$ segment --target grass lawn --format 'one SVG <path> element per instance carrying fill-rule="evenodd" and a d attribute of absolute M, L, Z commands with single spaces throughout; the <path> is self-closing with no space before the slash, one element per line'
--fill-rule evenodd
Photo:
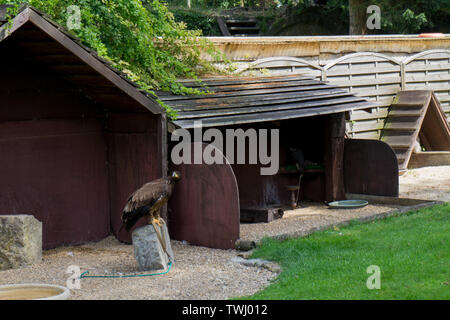
<path fill-rule="evenodd" d="M 246 299 L 450 299 L 450 202 L 406 214 L 368 223 L 353 223 L 340 229 L 336 228 L 315 233 L 308 237 L 288 240 L 282 242 L 264 238 L 262 245 L 256 249 L 252 257 L 275 261 L 280 264 L 283 270 L 274 282 L 264 290 Z M 379 266 L 381 288 L 369 290 L 366 284 L 368 279 L 373 273 L 367 273 L 367 268 L 372 265 Z"/>

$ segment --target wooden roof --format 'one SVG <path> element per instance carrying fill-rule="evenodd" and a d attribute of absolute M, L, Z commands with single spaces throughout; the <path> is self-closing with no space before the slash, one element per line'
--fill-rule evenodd
<path fill-rule="evenodd" d="M 57 72 L 63 78 L 80 88 L 85 94 L 95 102 L 108 109 L 114 109 L 118 111 L 149 111 L 155 114 L 160 114 L 165 112 L 164 108 L 145 92 L 139 90 L 139 86 L 129 80 L 126 75 L 111 66 L 110 62 L 98 56 L 96 52 L 83 45 L 79 40 L 54 22 L 47 16 L 36 9 L 27 5 L 21 7 L 18 14 L 13 18 L 11 26 L 9 30 L 6 23 L 6 10 L 9 5 L 0 5 L 0 45 L 5 42 L 26 52 L 39 63 L 44 63 Z"/>
<path fill-rule="evenodd" d="M 305 117 L 344 112 L 354 110 L 370 108 L 373 104 L 342 89 L 307 76 L 299 75 L 286 75 L 282 76 L 252 77 L 219 77 L 202 79 L 203 85 L 197 82 L 187 80 L 182 82 L 185 86 L 199 89 L 209 94 L 183 96 L 162 92 L 157 93 L 162 101 L 177 111 L 178 117 L 173 123 L 177 126 L 185 128 L 194 128 L 194 121 L 201 120 L 204 127 L 223 126 L 238 124 L 280 120 Z"/>
<path fill-rule="evenodd" d="M 203 84 L 190 80 L 180 81 L 183 85 L 210 92 L 205 95 L 178 96 L 168 92 L 158 92 L 158 97 L 178 112 L 178 118 L 172 122 L 178 127 L 193 128 L 195 120 L 202 120 L 202 125 L 206 127 L 288 119 L 343 112 L 372 107 L 371 103 L 344 90 L 306 76 L 292 75 L 293 76 L 261 77 L 218 77 L 202 79 Z M 110 63 L 98 56 L 96 52 L 83 45 L 78 39 L 53 22 L 48 16 L 27 5 L 22 6 L 18 14 L 13 18 L 11 28 L 7 29 L 5 16 L 6 6 L 0 5 L 0 43 L 5 41 L 27 52 L 39 62 L 44 63 L 59 73 L 61 77 L 77 86 L 89 97 L 106 108 L 121 111 L 150 111 L 156 115 L 166 112 L 151 95 L 139 90 L 137 85 L 128 79 L 127 75 L 112 67 Z"/>

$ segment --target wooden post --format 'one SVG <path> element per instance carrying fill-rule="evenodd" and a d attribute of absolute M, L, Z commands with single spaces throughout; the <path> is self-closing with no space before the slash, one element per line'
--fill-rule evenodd
<path fill-rule="evenodd" d="M 345 121 L 345 113 L 330 114 L 325 122 L 325 150 L 324 154 L 325 162 L 325 193 L 326 201 L 345 200 L 344 169 L 343 161 L 344 163 Z"/>
<path fill-rule="evenodd" d="M 168 150 L 167 139 L 168 132 L 167 131 L 167 117 L 165 113 L 161 113 L 159 117 L 158 133 L 158 141 L 159 145 L 158 147 L 160 155 L 159 160 L 161 164 L 161 177 L 167 177 L 168 172 L 168 159 L 167 154 Z M 161 216 L 166 222 L 168 221 L 167 208 L 167 204 L 161 208 Z"/>

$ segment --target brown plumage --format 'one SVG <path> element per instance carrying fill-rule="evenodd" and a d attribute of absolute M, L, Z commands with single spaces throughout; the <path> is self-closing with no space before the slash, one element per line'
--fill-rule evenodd
<path fill-rule="evenodd" d="M 122 214 L 122 226 L 120 230 L 124 227 L 128 232 L 142 217 L 147 216 L 149 219 L 149 223 L 155 222 L 160 225 L 160 209 L 167 202 L 171 195 L 175 184 L 180 178 L 179 172 L 175 171 L 169 177 L 157 179 L 148 183 L 147 183 L 137 190 L 129 197 Z"/>

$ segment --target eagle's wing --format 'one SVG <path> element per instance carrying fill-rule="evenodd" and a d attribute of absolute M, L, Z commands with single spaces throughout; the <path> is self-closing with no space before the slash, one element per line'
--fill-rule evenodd
<path fill-rule="evenodd" d="M 133 226 L 140 218 L 149 213 L 153 206 L 157 205 L 159 207 L 166 202 L 170 195 L 171 191 L 170 185 L 166 178 L 161 178 L 145 184 L 131 195 L 130 196 L 126 204 L 122 214 L 122 220 L 124 225 L 127 230 L 130 230 Z"/>
<path fill-rule="evenodd" d="M 151 182 L 147 183 L 137 190 L 132 194 L 130 196 L 124 209 L 124 212 L 130 212 L 140 207 L 151 205 L 159 198 L 162 194 L 167 193 L 167 183 L 166 179 L 158 179 Z"/>

